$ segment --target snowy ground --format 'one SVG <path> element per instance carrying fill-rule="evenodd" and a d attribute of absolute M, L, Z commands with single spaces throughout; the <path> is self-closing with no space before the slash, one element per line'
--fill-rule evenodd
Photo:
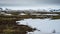
<path fill-rule="evenodd" d="M 60 33 L 46 33 L 38 31 L 33 31 L 35 32 L 29 32 L 26 34 L 60 34 Z"/>
<path fill-rule="evenodd" d="M 29 18 L 31 19 L 26 19 L 19 21 L 16 22 L 21 22 L 17 24 L 22 24 L 27 25 L 33 28 L 36 28 L 41 31 L 37 31 L 37 30 L 33 32 L 29 32 L 26 34 L 60 34 L 60 33 L 52 33 L 54 29 L 55 30 L 57 31 L 55 32 L 60 32 L 60 26 L 59 28 L 60 24 L 60 19 L 56 20 L 51 20 L 50 18 L 48 19 L 33 19 Z"/>

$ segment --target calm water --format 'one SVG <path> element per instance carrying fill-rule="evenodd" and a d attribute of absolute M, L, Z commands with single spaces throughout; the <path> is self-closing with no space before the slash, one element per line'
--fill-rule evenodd
<path fill-rule="evenodd" d="M 22 24 L 27 25 L 33 28 L 37 28 L 37 30 L 33 32 L 29 32 L 26 34 L 60 34 L 60 19 L 54 20 L 49 19 L 51 18 L 45 19 L 34 19 L 28 18 L 30 19 L 26 19 L 18 21 L 16 22 L 21 22 L 18 24 Z M 52 33 L 53 31 L 54 29 L 56 32 L 57 33 Z M 41 31 L 38 31 L 39 30 Z"/>

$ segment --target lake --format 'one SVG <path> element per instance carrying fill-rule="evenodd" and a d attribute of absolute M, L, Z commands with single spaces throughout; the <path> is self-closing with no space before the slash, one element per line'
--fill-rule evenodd
<path fill-rule="evenodd" d="M 45 19 L 36 19 L 28 18 L 30 19 L 26 19 L 18 21 L 16 22 L 19 22 L 18 25 L 20 24 L 27 25 L 33 28 L 36 28 L 37 30 L 33 32 L 29 32 L 26 34 L 60 34 L 60 19 L 57 19 L 53 20 L 49 18 Z M 52 33 L 53 31 L 54 29 L 56 32 L 57 33 Z"/>

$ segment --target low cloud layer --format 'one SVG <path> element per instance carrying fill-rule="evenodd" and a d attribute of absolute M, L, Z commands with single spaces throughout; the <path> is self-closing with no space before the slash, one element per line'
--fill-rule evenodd
<path fill-rule="evenodd" d="M 38 5 L 36 6 L 41 5 L 60 5 L 60 0 L 0 0 L 0 6 L 31 6 Z"/>
<path fill-rule="evenodd" d="M 26 8 L 24 9 L 28 8 L 32 8 L 36 9 L 41 8 L 60 8 L 60 0 L 0 0 L 0 7 L 15 7 Z"/>

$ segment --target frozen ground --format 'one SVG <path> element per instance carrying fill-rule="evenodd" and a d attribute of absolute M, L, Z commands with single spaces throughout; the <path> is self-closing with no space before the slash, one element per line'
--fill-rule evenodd
<path fill-rule="evenodd" d="M 35 32 L 29 32 L 26 34 L 60 34 L 60 33 L 46 33 L 38 31 L 33 31 Z"/>
<path fill-rule="evenodd" d="M 60 34 L 60 33 L 57 33 L 58 32 L 60 32 L 60 26 L 59 28 L 60 24 L 60 19 L 56 20 L 51 20 L 50 18 L 48 19 L 33 19 L 29 18 L 31 19 L 26 19 L 19 21 L 16 22 L 21 22 L 17 24 L 22 24 L 27 25 L 33 28 L 37 28 L 38 29 L 35 31 L 33 32 L 29 32 L 26 34 L 56 34 Z M 55 31 L 56 29 L 56 33 L 53 33 L 52 33 L 54 29 Z M 37 30 L 39 30 L 41 31 L 37 31 Z"/>

